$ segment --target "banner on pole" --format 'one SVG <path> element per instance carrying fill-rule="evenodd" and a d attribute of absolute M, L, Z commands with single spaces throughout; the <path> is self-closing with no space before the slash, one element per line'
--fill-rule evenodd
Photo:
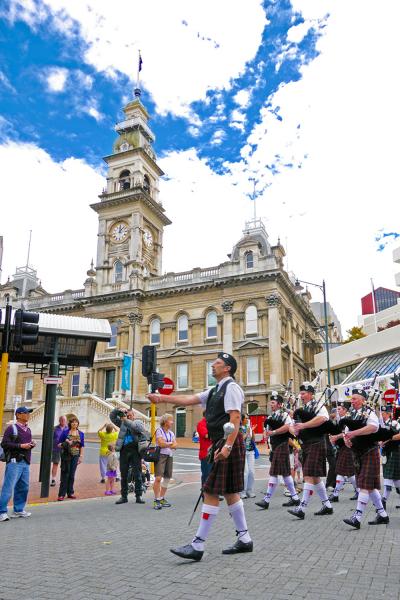
<path fill-rule="evenodd" d="M 129 354 L 125 354 L 123 359 L 122 372 L 121 385 L 121 389 L 124 391 L 130 391 L 131 388 L 130 384 L 131 372 L 132 360 L 132 356 Z"/>

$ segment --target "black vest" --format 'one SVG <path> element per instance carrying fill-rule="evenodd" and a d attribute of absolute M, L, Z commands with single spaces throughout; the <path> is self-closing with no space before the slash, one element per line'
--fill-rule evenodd
<path fill-rule="evenodd" d="M 327 430 L 325 422 L 321 426 L 301 430 L 298 437 L 301 442 L 316 442 L 323 441 Z M 295 422 L 305 423 L 313 419 L 316 415 L 316 409 L 319 403 L 313 399 L 310 403 L 303 407 L 296 409 L 293 416 Z"/>
<path fill-rule="evenodd" d="M 273 431 L 282 427 L 285 423 L 287 413 L 281 410 L 276 411 L 265 420 L 264 424 L 264 428 L 268 428 Z M 285 442 L 288 442 L 290 436 L 289 432 L 281 434 L 272 436 L 268 438 L 271 445 L 272 450 L 274 450 L 280 445 Z"/>
<path fill-rule="evenodd" d="M 224 436 L 224 432 L 223 428 L 224 424 L 230 421 L 230 415 L 225 412 L 224 399 L 227 387 L 234 379 L 230 379 L 222 385 L 217 392 L 215 387 L 210 390 L 207 400 L 205 415 L 209 437 L 213 442 L 222 439 Z"/>

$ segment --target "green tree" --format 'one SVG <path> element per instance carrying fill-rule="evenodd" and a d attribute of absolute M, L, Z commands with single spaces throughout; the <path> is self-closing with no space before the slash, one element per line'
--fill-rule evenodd
<path fill-rule="evenodd" d="M 366 335 L 362 329 L 362 327 L 359 327 L 355 326 L 347 330 L 348 338 L 342 343 L 348 343 L 361 338 L 366 337 Z"/>

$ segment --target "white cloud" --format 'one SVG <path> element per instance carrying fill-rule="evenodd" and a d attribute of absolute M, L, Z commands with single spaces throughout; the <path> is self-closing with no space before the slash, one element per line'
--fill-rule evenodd
<path fill-rule="evenodd" d="M 16 93 L 16 91 L 14 87 L 11 83 L 8 78 L 4 72 L 0 71 L 0 87 L 3 87 L 14 94 Z"/>
<path fill-rule="evenodd" d="M 248 90 L 243 89 L 238 92 L 237 93 L 233 98 L 236 103 L 242 108 L 246 108 L 249 104 L 251 96 L 250 91 Z"/>
<path fill-rule="evenodd" d="M 81 288 L 86 277 L 86 271 L 92 258 L 96 256 L 97 216 L 90 208 L 90 204 L 98 200 L 97 195 L 104 185 L 104 178 L 84 161 L 71 158 L 56 163 L 46 152 L 35 145 L 9 142 L 0 145 L 0 159 L 3 197 L 12 200 L 13 210 L 2 210 L 2 233 L 4 237 L 3 275 L 2 283 L 15 272 L 15 267 L 25 264 L 29 230 L 32 229 L 31 264 L 36 267 L 44 288 L 51 292 L 62 291 L 67 288 Z M 30 190 L 26 194 L 26 185 Z"/>
<path fill-rule="evenodd" d="M 98 122 L 102 120 L 104 116 L 94 105 L 88 106 L 83 108 L 84 113 L 85 112 L 92 117 Z"/>
<path fill-rule="evenodd" d="M 68 75 L 68 69 L 59 67 L 54 67 L 47 70 L 45 76 L 48 91 L 52 92 L 57 93 L 64 91 L 67 83 Z"/>

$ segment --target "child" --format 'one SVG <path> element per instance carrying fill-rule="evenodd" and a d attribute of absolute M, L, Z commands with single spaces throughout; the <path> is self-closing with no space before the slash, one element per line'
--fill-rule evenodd
<path fill-rule="evenodd" d="M 109 444 L 108 447 L 107 460 L 106 483 L 106 488 L 105 495 L 115 495 L 116 493 L 113 488 L 114 488 L 114 484 L 117 474 L 118 464 L 118 460 L 117 456 L 115 452 L 115 444 Z"/>

